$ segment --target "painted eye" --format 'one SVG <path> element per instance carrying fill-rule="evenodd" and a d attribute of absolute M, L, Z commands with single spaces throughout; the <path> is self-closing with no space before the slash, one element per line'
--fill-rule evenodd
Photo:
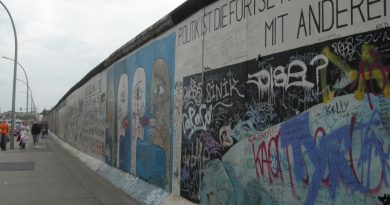
<path fill-rule="evenodd" d="M 136 100 L 140 100 L 142 98 L 143 94 L 143 93 L 140 87 L 137 87 L 134 91 L 134 97 Z"/>
<path fill-rule="evenodd" d="M 144 87 L 142 81 L 138 81 L 135 86 L 133 91 L 133 95 L 134 99 L 139 100 L 141 100 L 144 94 L 144 90 L 143 87 Z"/>
<path fill-rule="evenodd" d="M 157 95 L 161 95 L 166 92 L 165 91 L 165 90 L 161 85 L 157 84 L 156 85 L 154 89 L 154 94 Z"/>

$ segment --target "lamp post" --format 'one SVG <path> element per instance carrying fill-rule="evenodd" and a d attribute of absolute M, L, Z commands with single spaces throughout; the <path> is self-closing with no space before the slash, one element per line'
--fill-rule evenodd
<path fill-rule="evenodd" d="M 31 103 L 30 106 L 30 113 L 32 116 L 32 112 L 35 111 L 35 104 L 32 93 L 31 87 L 29 85 L 28 89 L 29 88 L 31 98 L 30 103 Z M 22 80 L 18 79 L 17 80 L 26 84 L 26 82 Z"/>
<path fill-rule="evenodd" d="M 26 79 L 27 91 L 28 92 L 29 87 L 29 83 L 27 75 L 25 70 L 23 66 L 18 62 L 17 61 L 17 66 L 18 64 L 23 71 Z M 26 103 L 26 115 L 28 115 L 28 103 L 29 99 L 27 94 Z M 16 60 L 7 57 L 3 56 L 3 58 L 8 60 L 16 62 L 14 61 Z"/>
<path fill-rule="evenodd" d="M 33 97 L 32 92 L 30 86 L 27 84 L 28 83 L 20 79 L 16 79 L 16 80 L 21 82 L 27 85 L 28 90 L 26 92 L 30 91 L 31 100 L 29 101 L 31 102 L 30 109 L 30 114 L 32 114 L 33 108 Z M 26 111 L 28 108 L 28 106 L 26 106 Z M 28 100 L 28 95 L 27 98 Z"/>
<path fill-rule="evenodd" d="M 15 116 L 15 99 L 16 85 L 17 67 L 17 55 L 18 51 L 17 47 L 17 38 L 16 31 L 15 27 L 14 22 L 11 15 L 9 11 L 2 1 L 0 1 L 0 3 L 5 9 L 7 13 L 10 18 L 12 24 L 14 35 L 15 46 L 14 59 L 14 67 L 13 86 L 12 105 L 12 114 L 11 133 L 11 138 L 10 149 L 14 149 L 14 134 Z"/>
<path fill-rule="evenodd" d="M 30 95 L 30 92 L 27 92 L 23 90 L 20 90 L 20 92 L 25 93 L 26 95 Z M 25 115 L 25 118 L 24 119 L 28 119 L 28 117 L 29 115 Z M 31 102 L 31 109 L 32 109 L 33 106 Z M 20 107 L 20 110 L 22 110 L 22 107 Z M 32 112 L 31 110 L 30 110 Z M 18 80 L 18 79 L 17 79 Z M 31 101 L 32 102 L 32 101 Z M 31 116 L 32 116 L 32 115 Z"/>

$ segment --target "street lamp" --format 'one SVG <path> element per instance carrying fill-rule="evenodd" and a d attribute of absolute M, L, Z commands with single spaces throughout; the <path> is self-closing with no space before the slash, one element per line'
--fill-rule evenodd
<path fill-rule="evenodd" d="M 16 85 L 17 67 L 17 55 L 18 51 L 17 47 L 17 38 L 16 31 L 15 27 L 14 22 L 10 13 L 7 8 L 1 0 L 0 3 L 5 9 L 10 18 L 12 24 L 14 35 L 15 46 L 14 59 L 14 67 L 13 86 L 12 105 L 12 114 L 11 133 L 11 139 L 10 148 L 13 149 L 14 149 L 14 139 L 13 132 L 14 134 L 15 116 L 15 99 Z M 6 147 L 7 146 L 3 147 L 6 148 Z"/>
<path fill-rule="evenodd" d="M 26 79 L 27 91 L 28 92 L 29 87 L 29 83 L 27 75 L 25 70 L 23 66 L 18 62 L 17 63 L 23 71 Z M 28 96 L 27 94 L 26 103 L 26 115 L 28 115 Z M 16 60 L 7 57 L 3 56 L 3 58 L 8 60 L 16 62 L 14 61 Z"/>
<path fill-rule="evenodd" d="M 21 82 L 27 85 L 28 86 L 28 90 L 27 91 L 29 90 L 30 91 L 31 101 L 30 99 L 31 104 L 30 109 L 30 114 L 32 114 L 33 108 L 33 102 L 34 102 L 32 93 L 31 88 L 25 81 L 18 79 L 16 79 L 16 80 Z M 26 106 L 26 111 L 28 108 L 28 106 Z M 28 96 L 27 97 L 28 99 Z"/>
<path fill-rule="evenodd" d="M 31 111 L 30 116 L 30 117 L 33 116 L 32 111 L 33 113 L 32 109 L 33 111 L 33 107 L 35 107 L 35 103 L 34 105 L 33 100 L 31 100 L 31 106 L 30 113 Z M 26 91 L 21 90 L 19 91 L 27 94 L 25 95 L 30 95 L 31 97 L 31 91 L 27 93 Z M 26 115 L 25 119 L 28 119 L 28 116 L 30 115 Z M 20 108 L 21 110 L 23 109 L 21 108 Z"/>

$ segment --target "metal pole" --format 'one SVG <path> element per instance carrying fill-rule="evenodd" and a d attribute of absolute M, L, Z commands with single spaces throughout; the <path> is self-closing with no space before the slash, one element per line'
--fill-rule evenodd
<path fill-rule="evenodd" d="M 35 105 L 32 92 L 30 85 L 29 87 L 31 99 L 30 102 L 31 103 L 30 108 L 30 115 L 32 115 L 33 109 L 33 108 Z"/>
<path fill-rule="evenodd" d="M 12 24 L 14 35 L 15 44 L 14 65 L 13 87 L 12 104 L 12 118 L 10 140 L 11 141 L 10 145 L 10 149 L 14 149 L 14 138 L 13 133 L 14 135 L 15 116 L 15 99 L 16 85 L 17 67 L 17 55 L 18 51 L 17 40 L 16 30 L 15 27 L 14 22 L 10 13 L 5 5 L 4 5 L 1 0 L 0 3 L 5 9 L 10 18 Z"/>
<path fill-rule="evenodd" d="M 30 114 L 32 117 L 33 109 L 33 104 L 34 102 L 32 92 L 30 87 L 31 100 L 30 103 L 31 101 L 30 110 Z"/>
<path fill-rule="evenodd" d="M 32 92 L 30 86 L 29 89 L 31 98 L 30 103 L 30 115 L 32 115 L 33 107 L 33 97 Z"/>
<path fill-rule="evenodd" d="M 18 64 L 24 73 L 26 79 L 27 91 L 28 92 L 29 87 L 29 83 L 28 78 L 26 72 L 26 71 L 22 65 L 18 62 L 17 61 L 17 66 Z M 29 99 L 27 94 L 26 103 L 26 117 L 28 114 L 28 103 Z M 14 59 L 3 56 L 4 59 L 10 60 L 15 62 L 15 60 Z"/>
<path fill-rule="evenodd" d="M 26 101 L 26 118 L 28 114 L 28 102 L 29 98 L 28 95 L 29 97 L 28 90 L 28 85 L 27 83 L 26 94 L 27 94 Z"/>
<path fill-rule="evenodd" d="M 34 101 L 32 91 L 30 86 L 28 86 L 30 94 L 31 99 L 30 102 L 31 103 L 30 106 L 30 114 L 31 116 L 34 109 L 34 104 L 35 106 Z M 26 82 L 22 80 L 18 79 L 16 80 L 18 80 L 26 84 Z"/>
<path fill-rule="evenodd" d="M 31 89 L 28 84 L 24 81 L 20 79 L 16 79 L 16 80 L 21 82 L 27 85 L 27 92 L 26 90 L 27 96 L 27 104 L 28 102 L 28 96 L 30 92 L 31 99 L 30 102 L 31 100 L 31 104 L 30 109 L 32 112 L 32 94 Z M 26 106 L 26 118 L 28 114 L 28 106 Z"/>

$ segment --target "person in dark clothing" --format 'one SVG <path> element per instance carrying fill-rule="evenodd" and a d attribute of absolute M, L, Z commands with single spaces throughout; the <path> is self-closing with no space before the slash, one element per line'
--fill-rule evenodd
<path fill-rule="evenodd" d="M 36 121 L 34 121 L 34 122 L 31 129 L 31 133 L 33 138 L 33 143 L 35 147 L 36 144 L 36 142 L 37 144 L 39 140 L 39 136 L 41 132 L 41 124 Z"/>
<path fill-rule="evenodd" d="M 46 122 L 42 123 L 42 138 L 44 138 L 48 135 L 48 131 L 49 127 L 48 121 L 44 121 Z"/>

